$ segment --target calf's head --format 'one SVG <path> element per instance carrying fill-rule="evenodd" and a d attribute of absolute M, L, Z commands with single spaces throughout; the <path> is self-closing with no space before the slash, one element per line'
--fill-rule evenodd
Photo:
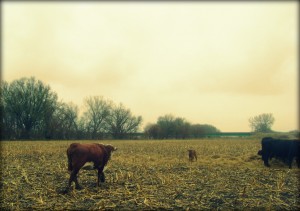
<path fill-rule="evenodd" d="M 104 145 L 106 150 L 110 152 L 118 150 L 116 149 L 118 148 L 111 145 L 107 144 L 109 145 Z"/>
<path fill-rule="evenodd" d="M 259 150 L 257 154 L 260 155 L 262 155 L 262 150 Z"/>

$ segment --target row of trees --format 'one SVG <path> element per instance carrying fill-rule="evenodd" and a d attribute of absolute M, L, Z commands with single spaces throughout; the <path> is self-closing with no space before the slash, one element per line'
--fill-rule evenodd
<path fill-rule="evenodd" d="M 1 99 L 0 103 L 1 119 L 0 125 L 1 131 L 1 139 L 28 139 L 32 138 L 39 139 L 95 139 L 112 138 L 119 139 L 128 138 L 129 134 L 136 133 L 142 121 L 142 116 L 135 116 L 122 104 L 116 104 L 99 96 L 89 97 L 84 100 L 84 109 L 83 113 L 79 118 L 79 110 L 77 106 L 72 103 L 67 104 L 58 100 L 57 94 L 51 90 L 51 88 L 33 77 L 29 78 L 21 78 L 10 83 L 4 82 L 1 83 Z"/>
<path fill-rule="evenodd" d="M 1 82 L 1 92 L 0 105 L 1 119 L 0 123 L 1 135 L 1 139 L 83 139 L 103 139 L 112 138 L 119 139 L 130 138 L 137 133 L 142 121 L 142 116 L 135 116 L 122 104 L 116 104 L 99 96 L 88 97 L 84 101 L 84 109 L 80 117 L 78 107 L 72 103 L 66 103 L 59 101 L 56 93 L 52 91 L 50 87 L 46 85 L 42 82 L 33 77 L 29 78 L 22 78 L 9 83 L 5 82 Z M 207 134 L 218 133 L 221 131 L 212 125 L 191 124 L 183 118 L 166 115 L 158 118 L 156 123 L 147 125 L 144 130 L 144 134 L 147 138 L 156 139 L 167 139 L 172 138 L 176 139 L 195 138 L 205 137 Z M 249 119 L 249 125 L 254 132 L 272 132 L 271 127 L 275 120 L 272 114 L 262 114 Z"/>
<path fill-rule="evenodd" d="M 159 117 L 156 124 L 148 124 L 145 128 L 145 132 L 144 130 L 146 137 L 147 137 L 151 139 L 178 139 L 195 138 L 199 138 L 204 137 L 209 134 L 216 133 L 220 133 L 221 131 L 215 127 L 211 125 L 205 124 L 204 125 L 198 124 L 192 124 L 187 121 L 184 119 L 179 117 L 175 117 L 171 115 L 164 115 L 166 116 Z"/>

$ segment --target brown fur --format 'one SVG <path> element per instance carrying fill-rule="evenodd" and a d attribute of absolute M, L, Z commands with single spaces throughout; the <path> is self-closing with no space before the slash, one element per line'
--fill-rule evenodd
<path fill-rule="evenodd" d="M 67 150 L 68 164 L 68 170 L 70 173 L 70 177 L 67 191 L 71 186 L 71 184 L 74 180 L 76 187 L 76 189 L 81 189 L 81 188 L 78 182 L 77 175 L 79 171 L 84 165 L 87 162 L 93 162 L 94 164 L 94 169 L 98 169 L 98 178 L 97 185 L 99 186 L 100 185 L 100 181 L 103 182 L 105 181 L 105 177 L 103 171 L 104 168 L 111 156 L 111 152 L 117 150 L 117 148 L 116 148 L 111 145 L 97 144 L 97 143 L 88 144 L 72 143 Z"/>
<path fill-rule="evenodd" d="M 197 162 L 197 155 L 195 150 L 188 150 L 189 156 L 189 161 L 192 161 L 190 162 L 194 161 L 194 158 Z"/>

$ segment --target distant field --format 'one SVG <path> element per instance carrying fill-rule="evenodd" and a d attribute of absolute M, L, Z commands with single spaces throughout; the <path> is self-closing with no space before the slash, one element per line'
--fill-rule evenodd
<path fill-rule="evenodd" d="M 219 138 L 215 139 L 192 140 L 124 141 L 98 141 L 102 143 L 109 143 L 119 148 L 114 152 L 105 170 L 107 182 L 100 187 L 96 187 L 96 170 L 81 170 L 79 174 L 79 182 L 84 187 L 83 191 L 73 190 L 68 194 L 61 193 L 66 187 L 68 180 L 66 149 L 72 141 L 22 141 L 1 142 L 1 202 L 0 209 L 12 210 L 27 209 L 48 209 L 61 210 L 70 209 L 85 210 L 106 209 L 126 210 L 173 209 L 177 210 L 222 209 L 226 210 L 235 208 L 240 209 L 295 210 L 300 209 L 299 202 L 299 186 L 298 181 L 299 171 L 294 163 L 292 170 L 278 161 L 272 159 L 271 168 L 264 167 L 261 158 L 256 155 L 261 146 L 259 139 Z M 187 149 L 196 149 L 198 156 L 198 162 L 188 162 Z M 78 141 L 82 142 L 97 142 L 95 141 Z"/>

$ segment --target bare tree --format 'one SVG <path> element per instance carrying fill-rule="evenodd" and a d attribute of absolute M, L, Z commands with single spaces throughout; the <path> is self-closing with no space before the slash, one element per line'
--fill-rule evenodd
<path fill-rule="evenodd" d="M 8 83 L 4 81 L 1 81 L 0 98 L 0 114 L 1 120 L 0 124 L 1 139 L 9 139 L 13 137 L 14 135 L 14 130 L 15 122 L 7 111 L 7 104 L 5 100 L 5 99 L 8 94 Z"/>
<path fill-rule="evenodd" d="M 106 120 L 109 116 L 111 112 L 112 104 L 112 102 L 104 99 L 102 96 L 93 96 L 95 97 L 90 97 L 86 98 L 84 102 L 87 109 L 85 113 L 83 115 L 83 119 L 85 123 L 85 126 L 90 134 L 92 139 L 102 138 L 106 128 Z"/>
<path fill-rule="evenodd" d="M 220 133 L 221 131 L 214 126 L 213 125 L 205 124 L 195 124 L 191 125 L 191 127 L 190 134 L 191 132 L 191 137 L 195 138 L 199 138 L 204 137 L 209 134 L 211 134 Z"/>
<path fill-rule="evenodd" d="M 176 129 L 175 126 L 175 117 L 173 115 L 169 114 L 162 116 L 158 118 L 157 123 L 160 129 L 160 138 L 166 139 L 169 138 L 175 138 Z"/>
<path fill-rule="evenodd" d="M 44 85 L 41 81 L 38 81 L 33 77 L 29 78 L 22 78 L 18 80 L 13 81 L 7 88 L 3 97 L 6 105 L 5 110 L 15 123 L 20 133 L 18 138 L 22 138 L 27 139 L 31 137 L 31 132 L 33 128 L 40 127 L 45 127 L 50 120 L 55 110 L 57 101 L 57 97 L 56 93 L 52 92 L 49 86 Z"/>
<path fill-rule="evenodd" d="M 191 124 L 188 122 L 183 118 L 178 117 L 174 120 L 175 132 L 175 138 L 178 139 L 178 138 L 183 139 L 188 138 L 190 134 L 190 130 Z"/>
<path fill-rule="evenodd" d="M 136 133 L 142 121 L 142 117 L 141 116 L 137 116 L 137 117 L 133 116 L 130 110 L 125 108 L 122 103 L 117 106 L 114 106 L 111 114 L 107 120 L 108 126 L 108 132 L 110 132 L 114 138 L 119 139 L 123 139 L 128 135 L 131 133 Z"/>
<path fill-rule="evenodd" d="M 73 139 L 78 137 L 76 137 L 78 130 L 77 124 L 78 112 L 78 108 L 75 104 L 71 103 L 67 104 L 68 103 L 59 102 L 61 103 L 58 103 L 57 107 L 47 131 L 47 136 L 45 136 L 49 138 L 62 139 Z"/>
<path fill-rule="evenodd" d="M 144 132 L 146 136 L 150 139 L 158 139 L 160 136 L 160 127 L 156 124 L 147 124 L 144 129 Z"/>
<path fill-rule="evenodd" d="M 252 131 L 257 132 L 271 132 L 272 130 L 271 128 L 275 120 L 275 119 L 271 113 L 265 113 L 254 117 L 251 117 L 249 120 L 249 124 L 252 130 Z"/>
<path fill-rule="evenodd" d="M 157 138 L 167 139 L 174 138 L 179 139 L 194 138 L 198 138 L 202 137 L 206 134 L 215 133 L 219 133 L 220 131 L 215 127 L 211 125 L 204 124 L 204 125 L 197 124 L 195 125 L 190 123 L 183 118 L 179 117 L 175 118 L 172 114 L 169 114 L 159 117 L 156 124 L 149 124 L 145 127 L 144 132 L 148 137 L 149 138 L 159 139 Z"/>

